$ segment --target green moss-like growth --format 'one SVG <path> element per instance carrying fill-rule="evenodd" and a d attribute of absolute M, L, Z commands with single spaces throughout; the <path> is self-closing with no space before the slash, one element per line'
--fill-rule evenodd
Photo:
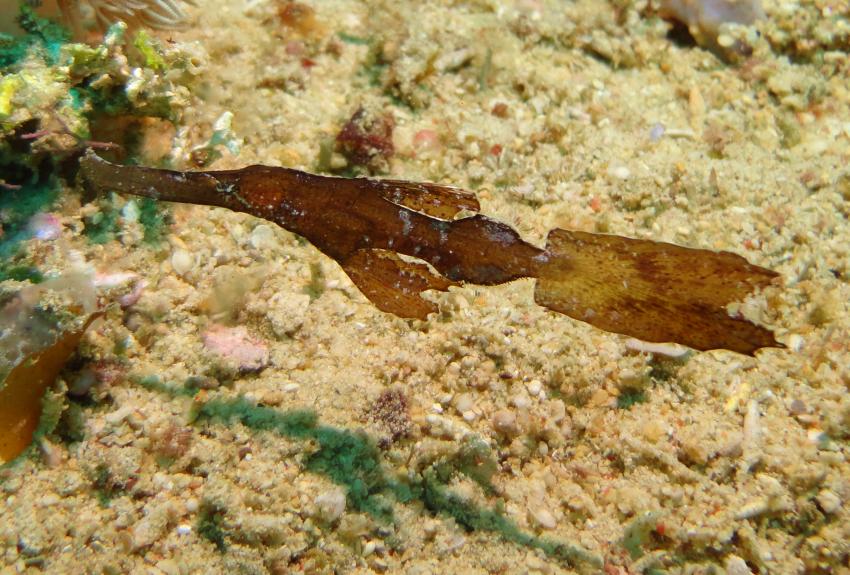
<path fill-rule="evenodd" d="M 323 475 L 346 489 L 349 509 L 367 514 L 377 521 L 393 521 L 393 504 L 419 501 L 433 514 L 445 514 L 470 531 L 491 532 L 509 542 L 542 551 L 565 564 L 601 567 L 602 563 L 598 557 L 576 546 L 535 536 L 524 532 L 504 514 L 498 505 L 492 509 L 480 507 L 453 493 L 449 488 L 450 481 L 458 473 L 466 474 L 480 484 L 487 485 L 495 471 L 495 463 L 487 446 L 479 440 L 471 439 L 463 442 L 455 455 L 425 470 L 421 479 L 413 479 L 389 466 L 371 438 L 362 433 L 320 425 L 315 413 L 307 411 L 282 412 L 238 399 L 213 399 L 197 406 L 196 420 L 216 421 L 231 425 L 236 421 L 255 431 L 273 432 L 291 439 L 311 442 L 311 447 L 302 460 L 305 470 Z M 137 381 L 147 389 L 174 396 L 192 397 L 197 389 L 191 387 L 166 385 L 155 377 L 147 377 Z M 217 530 L 215 521 L 206 521 L 212 542 L 223 541 L 224 534 Z"/>
<path fill-rule="evenodd" d="M 0 282 L 7 280 L 22 281 L 28 281 L 35 284 L 40 283 L 45 280 L 42 272 L 35 267 L 27 265 L 19 265 L 13 262 L 5 261 L 0 261 Z"/>
<path fill-rule="evenodd" d="M 617 398 L 617 407 L 620 409 L 629 409 L 636 404 L 642 403 L 646 402 L 646 396 L 644 390 L 638 389 L 630 389 L 632 388 L 623 390 Z"/>
<path fill-rule="evenodd" d="M 29 174 L 31 179 L 16 189 L 0 189 L 0 225 L 4 231 L 0 239 L 0 260 L 8 261 L 16 254 L 20 241 L 29 237 L 28 222 L 36 214 L 50 206 L 59 195 L 59 186 L 56 179 L 49 176 L 40 182 L 36 174 Z M 5 173 L 6 166 L 0 157 L 0 172 Z M 22 265 L 14 266 L 20 269 Z"/>
<path fill-rule="evenodd" d="M 17 20 L 19 25 L 27 34 L 20 37 L 15 37 L 5 34 L 0 34 L 0 68 L 8 66 L 23 60 L 30 51 L 34 48 L 42 51 L 51 64 L 55 64 L 59 56 L 61 46 L 69 40 L 70 36 L 69 32 L 57 24 L 47 19 L 39 17 L 28 5 L 22 3 Z"/>
<path fill-rule="evenodd" d="M 144 198 L 140 200 L 139 213 L 139 221 L 142 225 L 144 229 L 144 242 L 150 245 L 157 245 L 162 241 L 167 227 L 171 221 L 170 212 L 164 204 L 161 204 L 149 198 Z"/>
<path fill-rule="evenodd" d="M 55 432 L 63 442 L 74 443 L 82 441 L 85 437 L 86 433 L 86 416 L 82 406 L 78 403 L 71 401 L 67 405 L 61 416 Z"/>
<path fill-rule="evenodd" d="M 109 467 L 104 463 L 99 463 L 93 471 L 92 482 L 92 487 L 99 503 L 103 507 L 109 507 L 113 499 L 124 491 L 125 487 L 113 474 Z"/>
<path fill-rule="evenodd" d="M 112 240 L 115 236 L 117 232 L 119 213 L 115 206 L 105 198 L 100 201 L 100 210 L 84 218 L 84 232 L 91 242 L 98 244 L 104 244 Z"/>
<path fill-rule="evenodd" d="M 652 531 L 655 529 L 658 522 L 658 513 L 654 512 L 645 512 L 635 517 L 626 527 L 621 540 L 622 546 L 628 551 L 632 559 L 636 559 L 642 556 L 644 553 L 643 547 L 649 542 Z"/>
<path fill-rule="evenodd" d="M 200 536 L 214 544 L 219 552 L 224 552 L 228 549 L 225 538 L 226 534 L 223 528 L 223 510 L 211 504 L 206 503 L 200 508 L 197 526 L 197 531 Z"/>
<path fill-rule="evenodd" d="M 453 455 L 434 465 L 431 470 L 442 483 L 447 484 L 459 473 L 469 477 L 488 492 L 492 490 L 491 479 L 498 470 L 498 464 L 489 446 L 480 439 L 471 436 L 462 440 L 460 446 Z"/>
<path fill-rule="evenodd" d="M 316 262 L 310 262 L 310 281 L 304 288 L 304 293 L 308 295 L 311 301 L 318 299 L 323 293 L 325 289 L 325 278 L 323 270 L 320 263 Z"/>

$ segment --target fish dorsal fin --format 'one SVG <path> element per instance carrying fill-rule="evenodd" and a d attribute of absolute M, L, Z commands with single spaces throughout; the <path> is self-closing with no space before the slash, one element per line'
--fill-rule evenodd
<path fill-rule="evenodd" d="M 474 194 L 465 190 L 451 186 L 431 183 L 421 183 L 398 180 L 370 180 L 372 184 L 379 183 L 379 194 L 387 201 L 434 218 L 445 220 L 453 220 L 463 210 L 477 213 L 480 208 L 479 202 Z"/>
<path fill-rule="evenodd" d="M 451 286 L 457 284 L 435 273 L 424 263 L 404 261 L 394 252 L 376 249 L 359 249 L 343 262 L 343 269 L 364 295 L 377 307 L 381 310 L 401 317 L 425 320 L 428 314 L 437 311 L 437 305 L 420 297 L 422 292 L 430 289 L 445 291 Z"/>

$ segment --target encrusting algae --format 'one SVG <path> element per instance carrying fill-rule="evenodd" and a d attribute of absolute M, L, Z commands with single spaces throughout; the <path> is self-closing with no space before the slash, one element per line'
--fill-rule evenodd
<path fill-rule="evenodd" d="M 549 232 L 546 250 L 526 243 L 512 227 L 477 213 L 480 205 L 473 194 L 453 187 L 396 180 L 327 177 L 285 168 L 254 166 L 228 171 L 184 172 L 111 164 L 90 151 L 81 161 L 82 182 L 93 192 L 119 191 L 163 200 L 223 207 L 266 219 L 306 238 L 323 253 L 338 262 L 357 287 L 381 310 L 406 318 L 424 319 L 438 307 L 420 296 L 427 290 L 445 291 L 460 284 L 496 285 L 522 278 L 536 278 L 535 300 L 538 304 L 600 328 L 654 342 L 674 341 L 701 350 L 723 348 L 750 355 L 762 347 L 779 346 L 770 330 L 728 313 L 727 306 L 770 284 L 777 274 L 731 253 L 686 248 L 672 244 L 600 234 L 555 229 Z"/>

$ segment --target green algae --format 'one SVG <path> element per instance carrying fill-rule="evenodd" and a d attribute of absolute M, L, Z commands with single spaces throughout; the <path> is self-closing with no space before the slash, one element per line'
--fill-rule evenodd
<path fill-rule="evenodd" d="M 84 220 L 84 233 L 92 243 L 104 245 L 114 239 L 118 231 L 119 217 L 120 213 L 108 199 L 100 199 L 100 210 L 85 217 Z"/>
<path fill-rule="evenodd" d="M 144 231 L 143 240 L 146 244 L 155 246 L 161 243 L 166 233 L 167 228 L 171 221 L 170 211 L 165 205 L 149 198 L 143 198 L 139 203 L 139 221 L 142 226 Z"/>
<path fill-rule="evenodd" d="M 307 285 L 303 288 L 303 292 L 310 297 L 311 302 L 316 300 L 324 293 L 326 284 L 323 270 L 320 263 L 316 262 L 311 262 L 309 266 L 310 270 L 310 280 Z"/>
<path fill-rule="evenodd" d="M 430 513 L 449 517 L 470 532 L 479 531 L 494 533 L 506 541 L 531 549 L 538 549 L 548 556 L 567 565 L 601 567 L 602 559 L 577 546 L 526 533 L 503 513 L 499 505 L 492 508 L 481 507 L 453 493 L 448 484 L 457 473 L 467 475 L 480 484 L 487 485 L 495 470 L 491 465 L 492 455 L 482 440 L 467 440 L 459 449 L 457 455 L 423 471 L 419 480 L 399 471 L 395 473 L 384 459 L 374 440 L 363 432 L 336 428 L 320 424 L 316 413 L 306 410 L 280 411 L 255 404 L 240 397 L 233 399 L 213 398 L 202 404 L 196 403 L 194 419 L 229 424 L 237 421 L 255 432 L 268 431 L 292 439 L 312 442 L 311 448 L 302 461 L 306 471 L 321 475 L 346 488 L 348 506 L 381 522 L 393 522 L 393 503 L 421 502 Z M 197 391 L 195 387 L 164 384 L 156 375 L 135 380 L 144 388 L 174 397 L 193 397 Z M 206 537 L 219 547 L 225 544 L 224 533 L 211 514 L 205 521 Z"/>
<path fill-rule="evenodd" d="M 0 68 L 12 65 L 22 60 L 34 49 L 41 51 L 51 64 L 55 64 L 59 59 L 61 47 L 70 40 L 70 33 L 64 28 L 48 19 L 40 17 L 27 4 L 22 4 L 16 21 L 27 34 L 19 37 L 0 33 Z"/>
<path fill-rule="evenodd" d="M 209 503 L 205 503 L 200 507 L 197 525 L 197 531 L 199 535 L 216 546 L 219 552 L 224 552 L 227 550 L 226 533 L 223 527 L 224 510 L 216 506 Z"/>
<path fill-rule="evenodd" d="M 28 229 L 29 220 L 35 215 L 51 206 L 58 198 L 60 190 L 58 180 L 50 175 L 41 178 L 36 174 L 26 174 L 27 170 L 23 170 L 20 174 L 28 179 L 19 189 L 0 189 L 0 211 L 3 215 L 3 234 L 0 238 L 0 261 L 8 263 L 17 255 L 19 243 L 32 235 Z M 3 152 L 0 152 L 0 169 L 4 174 L 13 173 L 16 168 L 3 161 Z M 16 269 L 18 276 L 27 265 L 13 265 L 10 269 Z M 0 267 L 0 277 L 4 270 Z"/>
<path fill-rule="evenodd" d="M 133 44 L 143 57 L 145 64 L 148 68 L 159 71 L 166 69 L 166 62 L 163 56 L 162 49 L 157 39 L 154 38 L 144 30 L 140 30 L 136 35 Z"/>
<path fill-rule="evenodd" d="M 658 521 L 659 513 L 649 511 L 638 515 L 626 526 L 621 541 L 622 546 L 628 551 L 632 559 L 638 559 L 644 554 L 643 547 L 649 542 L 652 531 L 656 528 Z"/>
<path fill-rule="evenodd" d="M 638 389 L 625 389 L 617 398 L 617 407 L 620 409 L 629 409 L 635 405 L 646 402 L 647 400 L 644 390 Z"/>

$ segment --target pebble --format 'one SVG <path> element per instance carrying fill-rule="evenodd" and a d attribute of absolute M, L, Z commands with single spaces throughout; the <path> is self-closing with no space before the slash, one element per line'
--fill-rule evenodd
<path fill-rule="evenodd" d="M 825 513 L 829 514 L 833 514 L 837 512 L 841 509 L 842 502 L 838 495 L 833 491 L 829 489 L 823 489 L 816 497 L 818 503 Z"/>
<path fill-rule="evenodd" d="M 455 407 L 458 412 L 462 414 L 471 411 L 474 406 L 474 397 L 470 394 L 460 394 L 455 400 Z"/>
<path fill-rule="evenodd" d="M 802 400 L 798 399 L 793 399 L 788 408 L 790 414 L 795 416 L 805 414 L 807 410 L 805 404 Z"/>
<path fill-rule="evenodd" d="M 172 267 L 176 273 L 182 276 L 185 275 L 195 267 L 195 259 L 193 255 L 186 250 L 182 249 L 177 249 L 172 253 L 171 262 Z"/>
<path fill-rule="evenodd" d="M 104 418 L 106 422 L 113 426 L 121 423 L 134 411 L 134 407 L 130 406 L 125 406 L 120 408 L 115 411 L 108 413 Z"/>
<path fill-rule="evenodd" d="M 608 170 L 608 175 L 620 180 L 626 180 L 630 178 L 631 172 L 627 166 L 621 165 L 611 165 Z"/>
<path fill-rule="evenodd" d="M 346 508 L 346 496 L 344 492 L 341 488 L 335 488 L 318 495 L 315 500 L 318 516 L 328 523 L 332 523 L 341 518 Z"/>
<path fill-rule="evenodd" d="M 191 525 L 187 524 L 180 524 L 176 529 L 178 535 L 184 536 L 189 534 L 193 531 Z"/>
<path fill-rule="evenodd" d="M 258 224 L 251 233 L 250 240 L 251 246 L 257 249 L 268 249 L 274 247 L 276 243 L 274 231 L 269 225 L 263 224 Z"/>
<path fill-rule="evenodd" d="M 531 403 L 529 399 L 525 395 L 518 394 L 512 398 L 512 402 L 516 407 L 521 409 L 524 408 L 529 407 Z"/>
<path fill-rule="evenodd" d="M 507 436 L 515 436 L 518 432 L 517 420 L 514 412 L 507 410 L 499 410 L 492 416 L 492 425 L 494 430 Z"/>
<path fill-rule="evenodd" d="M 656 142 L 660 140 L 664 135 L 666 130 L 664 125 L 660 123 L 656 123 L 651 127 L 649 135 L 652 142 Z"/>
<path fill-rule="evenodd" d="M 536 523 L 541 527 L 545 529 L 554 529 L 557 525 L 556 519 L 549 510 L 543 507 L 539 507 L 532 510 L 531 514 Z"/>
<path fill-rule="evenodd" d="M 726 575 L 752 575 L 751 571 L 744 560 L 740 557 L 735 555 L 730 555 L 725 562 Z"/>
<path fill-rule="evenodd" d="M 797 334 L 793 334 L 788 337 L 787 345 L 788 343 L 788 348 L 795 352 L 801 352 L 805 344 L 805 340 L 801 335 Z"/>

